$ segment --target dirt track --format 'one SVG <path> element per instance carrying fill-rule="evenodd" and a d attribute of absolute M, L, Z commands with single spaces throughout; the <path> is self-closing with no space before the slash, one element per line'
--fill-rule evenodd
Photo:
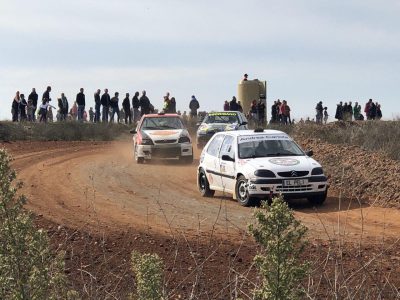
<path fill-rule="evenodd" d="M 174 162 L 163 163 L 158 162 L 142 165 L 136 165 L 131 156 L 131 144 L 127 142 L 97 143 L 90 142 L 82 143 L 43 143 L 36 142 L 7 145 L 15 157 L 14 164 L 21 180 L 25 182 L 24 192 L 29 198 L 28 207 L 37 213 L 57 223 L 77 228 L 90 225 L 94 230 L 111 231 L 129 227 L 144 231 L 149 229 L 164 234 L 172 234 L 176 230 L 184 232 L 189 236 L 197 232 L 214 230 L 216 234 L 220 234 L 232 239 L 243 234 L 247 224 L 251 221 L 252 209 L 241 207 L 229 197 L 218 193 L 214 198 L 201 198 L 197 190 L 196 183 L 196 170 L 197 160 L 190 166 L 178 165 Z M 325 239 L 333 238 L 339 230 L 354 239 L 369 237 L 382 238 L 382 236 L 397 237 L 400 231 L 400 210 L 371 207 L 345 199 L 339 200 L 337 191 L 330 190 L 327 202 L 316 210 L 311 207 L 304 201 L 295 201 L 291 205 L 296 212 L 296 216 L 308 226 L 313 237 Z M 200 153 L 194 153 L 197 158 Z"/>

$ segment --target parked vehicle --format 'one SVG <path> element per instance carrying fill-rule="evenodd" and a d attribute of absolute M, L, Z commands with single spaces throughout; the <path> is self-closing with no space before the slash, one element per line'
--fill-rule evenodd
<path fill-rule="evenodd" d="M 272 199 L 274 195 L 282 194 L 286 199 L 306 198 L 314 205 L 322 204 L 326 200 L 328 187 L 327 179 L 320 164 L 312 158 L 312 151 L 305 152 L 283 131 L 257 129 L 253 131 L 249 130 L 222 132 L 215 134 L 202 151 L 197 173 L 199 190 L 202 196 L 208 197 L 213 196 L 215 191 L 221 191 L 231 194 L 243 206 L 257 205 L 261 199 Z"/>

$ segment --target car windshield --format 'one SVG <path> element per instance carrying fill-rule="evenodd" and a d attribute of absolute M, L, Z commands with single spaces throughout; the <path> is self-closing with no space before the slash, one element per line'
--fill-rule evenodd
<path fill-rule="evenodd" d="M 145 118 L 143 121 L 142 129 L 147 130 L 153 130 L 172 129 L 183 129 L 184 127 L 182 122 L 179 117 L 152 117 L 150 118 Z"/>
<path fill-rule="evenodd" d="M 271 157 L 282 156 L 304 156 L 305 154 L 299 147 L 296 143 L 289 139 L 281 140 L 273 140 L 263 139 L 265 140 L 249 141 L 239 142 L 239 148 L 238 146 L 239 154 L 239 158 L 245 159 L 246 158 Z"/>
<path fill-rule="evenodd" d="M 210 124 L 215 123 L 224 123 L 228 124 L 239 123 L 239 121 L 238 117 L 236 113 L 209 113 L 205 118 L 203 122 L 204 123 Z"/>

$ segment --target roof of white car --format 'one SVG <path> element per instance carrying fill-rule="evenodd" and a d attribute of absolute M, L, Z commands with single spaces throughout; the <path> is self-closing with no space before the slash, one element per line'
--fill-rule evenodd
<path fill-rule="evenodd" d="M 255 132 L 254 130 L 242 130 L 230 131 L 220 132 L 220 134 L 229 134 L 233 136 L 239 136 L 258 135 L 263 135 L 267 134 L 272 135 L 283 135 L 287 136 L 288 135 L 284 132 L 277 130 L 263 129 L 265 130 L 258 132 L 260 131 Z"/>

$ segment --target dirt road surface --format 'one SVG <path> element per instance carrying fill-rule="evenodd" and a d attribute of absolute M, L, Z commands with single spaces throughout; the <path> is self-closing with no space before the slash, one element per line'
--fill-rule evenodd
<path fill-rule="evenodd" d="M 19 148 L 11 149 L 14 154 L 16 168 L 20 179 L 26 183 L 23 192 L 29 197 L 28 208 L 57 223 L 75 227 L 86 225 L 109 230 L 131 227 L 143 230 L 150 229 L 169 234 L 173 230 L 183 231 L 187 234 L 203 231 L 212 230 L 227 237 L 233 237 L 244 232 L 251 221 L 253 209 L 242 207 L 228 195 L 218 193 L 212 198 L 201 198 L 196 185 L 196 170 L 199 152 L 195 150 L 195 162 L 191 165 L 181 165 L 174 161 L 155 161 L 141 165 L 135 163 L 132 156 L 132 146 L 130 142 L 41 143 L 22 144 Z M 335 238 L 338 232 L 358 239 L 367 238 L 398 237 L 400 230 L 400 211 L 396 209 L 373 207 L 360 203 L 355 199 L 350 200 L 340 196 L 338 191 L 331 190 L 325 205 L 314 209 L 305 201 L 292 201 L 291 206 L 295 211 L 297 216 L 310 230 L 311 235 L 324 239 Z"/>
<path fill-rule="evenodd" d="M 201 198 L 196 185 L 196 169 L 199 153 L 195 151 L 195 162 L 191 165 L 180 165 L 175 162 L 154 162 L 138 166 L 133 160 L 130 142 L 13 142 L 0 144 L 14 156 L 13 166 L 24 183 L 23 193 L 28 197 L 27 208 L 34 212 L 36 225 L 47 230 L 53 249 L 66 251 L 66 271 L 72 288 L 79 291 L 84 299 L 126 299 L 133 290 L 134 284 L 129 257 L 132 250 L 160 254 L 165 265 L 165 283 L 170 299 L 234 299 L 238 296 L 248 300 L 259 279 L 252 260 L 259 249 L 247 230 L 247 224 L 252 221 L 253 208 L 242 207 L 229 196 L 218 193 L 212 198 Z M 400 212 L 396 209 L 373 207 L 340 196 L 340 191 L 330 190 L 328 199 L 324 205 L 315 209 L 302 200 L 289 203 L 296 215 L 309 229 L 309 245 L 303 259 L 313 262 L 313 285 L 308 289 L 310 298 L 323 299 L 332 297 L 340 290 L 345 296 L 349 285 L 356 286 L 373 287 L 374 294 L 392 300 L 400 283 L 398 276 L 391 276 L 400 272 L 400 253 L 398 249 L 400 226 Z M 338 272 L 338 266 L 342 277 L 335 278 L 336 285 L 332 287 L 330 279 Z"/>

